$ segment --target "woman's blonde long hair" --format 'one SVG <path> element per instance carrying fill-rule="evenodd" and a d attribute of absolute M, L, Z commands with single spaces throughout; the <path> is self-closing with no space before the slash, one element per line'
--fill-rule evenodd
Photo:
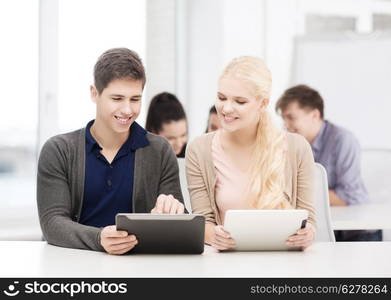
<path fill-rule="evenodd" d="M 283 193 L 285 184 L 284 176 L 285 172 L 286 152 L 286 142 L 285 133 L 274 125 L 268 112 L 265 107 L 262 111 L 259 117 L 259 122 L 257 127 L 256 142 L 253 154 L 251 158 L 250 181 L 248 197 L 250 206 L 257 209 L 282 209 L 291 208 L 290 204 L 285 198 Z M 270 99 L 271 85 L 272 81 L 270 71 L 262 60 L 258 58 L 249 56 L 242 56 L 234 59 L 230 62 L 223 72 L 220 78 L 225 77 L 229 77 L 236 78 L 250 84 L 254 89 L 254 93 L 259 101 Z"/>

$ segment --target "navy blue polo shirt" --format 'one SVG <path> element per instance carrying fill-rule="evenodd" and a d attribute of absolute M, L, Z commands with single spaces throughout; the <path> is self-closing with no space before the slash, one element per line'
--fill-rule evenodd
<path fill-rule="evenodd" d="M 100 152 L 102 149 L 91 134 L 90 129 L 94 121 L 94 119 L 87 124 L 85 139 L 86 143 L 85 152 L 85 172 L 84 193 L 82 210 L 79 222 L 82 224 L 97 227 L 103 227 L 115 224 L 115 215 L 118 213 L 132 213 L 132 197 L 134 177 L 135 151 L 139 148 L 148 146 L 149 142 L 146 136 L 146 131 L 140 125 L 135 122 L 131 125 L 129 136 L 116 155 L 111 164 L 106 159 Z"/>

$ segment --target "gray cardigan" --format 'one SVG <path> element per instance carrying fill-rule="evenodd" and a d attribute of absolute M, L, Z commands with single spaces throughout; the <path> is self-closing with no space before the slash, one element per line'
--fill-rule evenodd
<path fill-rule="evenodd" d="M 101 228 L 83 225 L 78 223 L 82 207 L 84 187 L 85 161 L 85 128 L 65 134 L 58 135 L 51 138 L 46 142 L 41 151 L 38 164 L 37 185 L 37 200 L 40 223 L 44 238 L 51 244 L 64 247 L 105 251 L 100 243 L 100 236 Z M 183 203 L 183 199 L 180 186 L 177 159 L 169 143 L 162 137 L 147 132 L 146 136 L 151 145 L 136 150 L 135 155 L 133 198 L 133 212 L 140 213 L 149 213 L 154 206 L 159 194 L 170 194 Z"/>

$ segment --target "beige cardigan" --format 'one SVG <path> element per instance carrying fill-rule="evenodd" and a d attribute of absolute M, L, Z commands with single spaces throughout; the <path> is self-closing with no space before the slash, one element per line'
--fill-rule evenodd
<path fill-rule="evenodd" d="M 186 153 L 186 175 L 193 213 L 205 215 L 206 222 L 222 225 L 222 221 L 216 204 L 215 195 L 216 175 L 212 158 L 212 142 L 215 132 L 199 136 L 187 146 Z M 308 142 L 300 135 L 291 133 L 287 133 L 288 152 L 285 170 L 285 185 L 284 193 L 293 207 L 300 209 L 305 209 L 309 211 L 309 222 L 316 226 L 313 204 L 313 188 L 314 182 L 313 178 L 314 160 L 312 150 Z"/>

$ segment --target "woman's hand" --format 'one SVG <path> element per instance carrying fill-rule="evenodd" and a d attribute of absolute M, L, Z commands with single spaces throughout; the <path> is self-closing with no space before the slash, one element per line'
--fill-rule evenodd
<path fill-rule="evenodd" d="M 183 214 L 184 212 L 184 206 L 181 202 L 176 199 L 171 195 L 160 194 L 157 199 L 155 206 L 151 211 L 152 214 Z"/>
<path fill-rule="evenodd" d="M 305 228 L 301 229 L 299 229 L 296 233 L 296 234 L 290 236 L 287 241 L 286 244 L 290 247 L 301 247 L 302 249 L 303 250 L 310 246 L 314 241 L 315 235 L 315 229 L 313 225 L 311 223 L 307 222 Z"/>
<path fill-rule="evenodd" d="M 236 244 L 234 240 L 227 231 L 225 231 L 223 226 L 219 225 L 210 224 L 206 224 L 206 242 L 216 249 L 222 251 L 222 250 L 226 250 L 234 248 Z"/>

